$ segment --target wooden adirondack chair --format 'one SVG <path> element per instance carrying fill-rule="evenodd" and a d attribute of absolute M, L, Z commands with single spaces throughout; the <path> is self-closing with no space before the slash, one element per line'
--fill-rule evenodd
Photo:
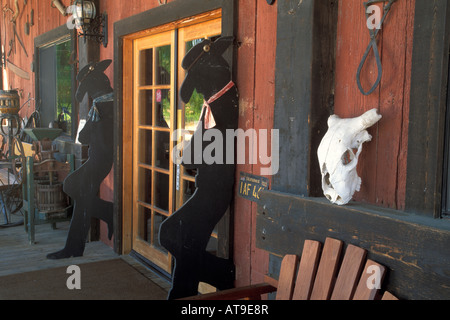
<path fill-rule="evenodd" d="M 327 238 L 322 251 L 322 244 L 317 241 L 309 240 L 305 241 L 300 262 L 296 255 L 287 255 L 282 259 L 279 281 L 266 276 L 265 283 L 186 298 L 190 300 L 229 300 L 244 299 L 257 300 L 261 299 L 261 295 L 276 291 L 276 300 L 372 300 L 380 298 L 379 290 L 372 285 L 372 281 L 375 276 L 379 277 L 379 285 L 381 286 L 386 271 L 385 267 L 369 259 L 366 260 L 367 251 L 354 245 L 347 245 L 343 259 L 340 258 L 343 251 L 343 241 Z M 389 292 L 385 292 L 380 299 L 387 300 L 399 300 Z"/>

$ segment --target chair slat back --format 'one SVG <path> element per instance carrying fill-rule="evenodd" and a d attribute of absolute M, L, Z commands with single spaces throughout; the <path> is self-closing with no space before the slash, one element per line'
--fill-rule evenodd
<path fill-rule="evenodd" d="M 278 281 L 278 286 L 277 291 L 276 300 L 291 300 L 294 286 L 294 282 L 297 269 L 298 261 L 298 257 L 295 255 L 286 255 L 282 261 L 280 272 L 280 277 Z"/>
<path fill-rule="evenodd" d="M 398 298 L 389 292 L 387 291 L 383 294 L 382 299 L 383 300 L 394 300 L 394 301 L 398 300 Z"/>
<path fill-rule="evenodd" d="M 386 270 L 384 266 L 373 261 L 368 259 L 366 263 L 363 271 L 358 285 L 354 295 L 353 300 L 374 300 L 383 281 Z"/>
<path fill-rule="evenodd" d="M 342 252 L 343 242 L 337 239 L 327 238 L 325 242 L 318 268 L 316 277 L 310 299 L 313 300 L 327 300 L 330 298 L 336 275 L 339 266 L 341 253 Z"/>
<path fill-rule="evenodd" d="M 344 243 L 338 239 L 326 238 L 323 248 L 319 241 L 305 240 L 300 261 L 296 255 L 286 255 L 282 261 L 277 289 L 277 300 L 359 300 L 371 300 L 375 299 L 383 281 L 386 271 L 384 266 L 370 259 L 366 260 L 367 251 L 354 245 L 348 245 L 341 261 Z M 384 292 L 383 300 L 399 300 L 388 292 Z"/>
<path fill-rule="evenodd" d="M 364 264 L 367 252 L 363 249 L 353 245 L 348 245 L 346 249 L 345 253 L 339 272 L 333 291 L 331 298 L 331 300 L 349 300 L 351 299 L 358 284 Z"/>
<path fill-rule="evenodd" d="M 317 270 L 320 257 L 321 249 L 321 243 L 317 241 L 309 240 L 305 240 L 300 262 L 299 268 L 292 300 L 308 300 L 311 294 Z"/>

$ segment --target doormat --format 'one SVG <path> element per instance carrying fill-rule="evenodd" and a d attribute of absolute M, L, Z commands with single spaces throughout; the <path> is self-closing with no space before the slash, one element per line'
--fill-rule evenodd
<path fill-rule="evenodd" d="M 0 277 L 0 300 L 167 300 L 167 292 L 142 274 L 126 262 L 120 259 L 114 259 L 105 261 L 82 264 L 78 265 L 80 272 L 68 271 L 68 267 L 61 267 Z M 81 289 L 75 288 L 78 283 Z M 78 279 L 74 278 L 79 275 Z"/>

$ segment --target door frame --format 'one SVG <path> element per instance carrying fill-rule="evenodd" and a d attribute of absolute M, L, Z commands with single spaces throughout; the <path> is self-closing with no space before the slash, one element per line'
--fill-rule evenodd
<path fill-rule="evenodd" d="M 132 99 L 132 90 L 129 90 L 129 86 L 132 82 L 132 69 L 128 60 L 124 58 L 124 48 L 131 48 L 130 43 L 133 39 L 148 35 L 149 29 L 159 32 L 170 26 L 186 26 L 193 23 L 191 17 L 196 17 L 194 23 L 210 19 L 212 14 L 219 9 L 221 10 L 222 26 L 222 36 L 234 36 L 235 32 L 236 0 L 211 0 L 205 3 L 194 0 L 183 0 L 171 2 L 114 23 L 114 82 L 115 86 L 114 117 L 114 236 L 114 251 L 119 254 L 127 254 L 132 251 L 131 244 L 132 236 L 131 229 L 132 223 L 130 214 L 124 212 L 132 212 L 132 195 L 123 191 L 128 189 L 133 180 L 123 170 L 128 167 L 124 155 L 132 151 L 132 144 L 122 142 L 130 140 L 129 132 L 125 132 L 126 138 L 124 134 L 124 123 L 132 122 L 132 115 L 123 112 L 123 102 Z M 230 64 L 232 71 L 234 63 L 234 50 L 228 50 L 224 56 Z M 226 250 L 225 255 L 229 255 L 230 244 Z"/>

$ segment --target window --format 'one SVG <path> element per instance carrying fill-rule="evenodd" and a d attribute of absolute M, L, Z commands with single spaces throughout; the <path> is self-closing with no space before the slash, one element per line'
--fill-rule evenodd
<path fill-rule="evenodd" d="M 36 105 L 40 114 L 40 127 L 52 127 L 62 129 L 65 135 L 69 137 L 74 137 L 76 132 L 76 111 L 75 98 L 76 82 L 75 78 L 77 70 L 74 61 L 76 57 L 76 43 L 73 36 L 65 26 L 62 26 L 35 38 L 36 76 Z"/>
<path fill-rule="evenodd" d="M 47 71 L 39 73 L 39 92 L 41 107 L 41 127 L 47 127 L 51 125 L 61 128 L 66 133 L 70 135 L 72 128 L 72 70 L 72 66 L 70 63 L 72 43 L 70 39 L 65 39 L 61 41 L 39 49 L 39 69 Z"/>

